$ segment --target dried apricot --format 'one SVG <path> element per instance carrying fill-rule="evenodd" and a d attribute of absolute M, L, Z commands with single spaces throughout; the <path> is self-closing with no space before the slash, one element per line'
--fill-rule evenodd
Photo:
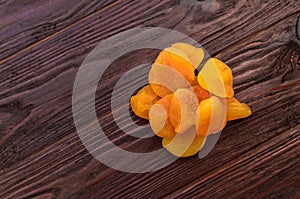
<path fill-rule="evenodd" d="M 190 84 L 185 78 L 185 77 L 176 70 L 173 68 L 164 65 L 158 64 L 153 64 L 150 70 L 148 78 L 150 85 L 153 90 L 158 96 L 163 97 L 172 93 L 176 91 L 177 89 L 182 88 L 186 88 L 190 86 Z"/>
<path fill-rule="evenodd" d="M 166 148 L 169 152 L 178 157 L 188 157 L 196 154 L 204 145 L 207 137 L 203 136 L 196 135 L 196 132 L 195 127 L 192 127 L 185 132 L 186 133 L 181 134 L 177 134 L 175 137 L 171 138 L 163 138 L 162 143 L 163 147 Z"/>
<path fill-rule="evenodd" d="M 179 56 L 184 59 L 191 64 L 193 64 L 187 55 L 187 54 L 176 48 L 170 47 L 163 49 Z"/>
<path fill-rule="evenodd" d="M 209 98 L 202 101 L 199 105 L 196 112 L 195 121 L 198 136 L 199 135 L 206 136 L 210 134 L 216 133 L 220 131 L 225 127 L 226 123 L 226 108 L 225 104 L 221 102 L 219 98 L 215 96 L 213 96 Z"/>
<path fill-rule="evenodd" d="M 134 113 L 138 116 L 145 119 L 149 119 L 149 110 L 154 103 L 160 98 L 154 93 L 149 85 L 148 85 L 144 87 L 137 93 L 137 94 L 131 97 L 130 101 L 131 107 Z"/>
<path fill-rule="evenodd" d="M 170 112 L 170 120 L 174 127 L 175 127 L 175 131 L 178 133 L 182 133 L 184 132 L 193 125 L 194 125 L 194 119 L 196 110 L 198 106 L 198 100 L 194 92 L 189 89 L 178 89 L 174 94 L 172 100 L 171 99 Z"/>
<path fill-rule="evenodd" d="M 179 157 L 186 157 L 194 155 L 203 147 L 208 135 L 220 132 L 226 125 L 227 121 L 243 118 L 251 115 L 251 109 L 245 104 L 240 102 L 234 97 L 233 82 L 233 78 L 231 70 L 226 64 L 216 58 L 210 58 L 205 64 L 197 76 L 194 73 L 195 69 L 200 65 L 204 58 L 204 51 L 189 44 L 181 43 L 176 43 L 171 46 L 161 51 L 151 68 L 148 76 L 149 84 L 140 90 L 135 96 L 131 97 L 130 101 L 132 109 L 136 115 L 149 120 L 150 126 L 156 135 L 163 138 L 162 145 L 172 154 Z"/>
<path fill-rule="evenodd" d="M 187 60 L 183 57 L 173 52 L 171 52 L 167 50 L 163 50 L 158 56 L 154 63 L 163 65 L 168 66 L 174 69 L 184 76 L 188 82 L 192 83 L 193 82 L 195 78 L 194 73 L 194 67 L 191 63 L 191 62 Z"/>
<path fill-rule="evenodd" d="M 199 85 L 197 78 L 197 76 L 195 76 L 195 80 L 191 83 L 191 86 L 194 86 Z"/>
<path fill-rule="evenodd" d="M 169 119 L 169 115 L 170 105 L 173 95 L 168 95 L 164 97 L 163 97 L 152 106 L 149 111 L 149 122 L 152 129 L 157 136 L 162 137 L 174 137 L 176 133 L 174 128 Z"/>
<path fill-rule="evenodd" d="M 195 93 L 199 102 L 200 102 L 205 99 L 207 99 L 211 97 L 210 93 L 204 89 L 199 85 L 196 85 L 192 87 L 193 92 Z"/>
<path fill-rule="evenodd" d="M 193 64 L 194 68 L 197 68 L 200 64 L 202 61 L 204 57 L 204 53 L 203 49 L 199 48 L 197 48 L 189 44 L 183 43 L 176 43 L 172 45 L 172 47 L 177 49 L 181 51 L 186 54 L 192 64 Z"/>
<path fill-rule="evenodd" d="M 226 99 L 226 103 L 227 109 L 226 107 L 227 120 L 229 121 L 243 118 L 247 117 L 251 115 L 251 109 L 244 103 L 240 103 L 236 98 L 232 98 L 230 99 Z"/>
<path fill-rule="evenodd" d="M 197 78 L 200 86 L 217 96 L 225 98 L 225 97 L 230 98 L 234 97 L 233 84 L 233 78 L 231 70 L 226 64 L 216 58 L 212 58 L 207 61 L 207 62 L 203 67 L 199 73 Z"/>

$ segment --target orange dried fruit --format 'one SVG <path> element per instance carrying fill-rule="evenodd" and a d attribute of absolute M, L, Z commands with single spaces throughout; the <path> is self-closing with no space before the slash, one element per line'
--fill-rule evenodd
<path fill-rule="evenodd" d="M 250 116 L 252 114 L 250 109 L 249 106 L 244 103 L 240 103 L 236 98 L 232 98 L 230 99 L 226 99 L 226 103 L 227 109 L 226 107 L 227 120 L 229 121 L 244 118 Z"/>
<path fill-rule="evenodd" d="M 155 99 L 159 97 L 155 94 L 150 86 L 151 85 L 147 85 L 145 86 L 140 90 L 138 91 L 137 95 L 141 96 L 140 97 L 139 101 L 140 100 L 142 102 L 151 102 L 155 100 Z"/>
<path fill-rule="evenodd" d="M 197 76 L 195 76 L 195 80 L 191 83 L 191 86 L 194 86 L 199 85 L 197 78 Z"/>
<path fill-rule="evenodd" d="M 225 63 L 216 58 L 210 58 L 203 67 L 199 73 L 197 79 L 200 86 L 217 96 L 225 98 L 225 97 L 230 98 L 234 97 L 233 84 L 233 78 L 231 70 Z"/>
<path fill-rule="evenodd" d="M 204 57 L 204 52 L 202 48 L 197 48 L 189 44 L 185 43 L 176 43 L 172 45 L 172 47 L 177 49 L 181 51 L 186 54 L 192 64 L 193 64 L 194 68 L 197 68 L 200 64 L 202 61 Z"/>
<path fill-rule="evenodd" d="M 172 100 L 171 99 L 170 112 L 170 120 L 174 127 L 175 127 L 175 131 L 178 133 L 182 133 L 184 132 L 193 125 L 194 125 L 194 119 L 196 110 L 198 106 L 198 100 L 194 92 L 189 89 L 178 89 L 174 94 Z"/>
<path fill-rule="evenodd" d="M 226 123 L 226 108 L 225 103 L 221 102 L 219 98 L 215 96 L 213 96 L 200 102 L 196 112 L 195 121 L 197 131 L 197 135 L 199 135 L 206 136 L 214 133 L 218 133 L 220 131 L 225 127 Z"/>
<path fill-rule="evenodd" d="M 162 143 L 163 147 L 167 149 L 169 152 L 178 157 L 188 157 L 196 154 L 204 145 L 206 140 L 206 136 L 202 136 L 196 135 L 195 127 L 192 127 L 182 134 L 177 134 L 172 138 L 163 138 Z"/>
<path fill-rule="evenodd" d="M 151 87 L 153 90 L 159 97 L 163 97 L 167 95 L 172 94 L 172 91 L 170 90 L 166 87 L 156 83 L 150 83 Z"/>
<path fill-rule="evenodd" d="M 138 116 L 145 119 L 149 119 L 149 110 L 154 103 L 160 98 L 154 93 L 149 85 L 148 85 L 144 87 L 137 93 L 137 94 L 131 97 L 130 101 L 131 107 L 134 113 Z"/>
<path fill-rule="evenodd" d="M 152 129 L 157 136 L 162 137 L 166 137 L 171 138 L 169 137 L 174 137 L 176 133 L 174 128 L 169 119 L 169 115 L 170 105 L 172 99 L 172 95 L 168 95 L 164 97 L 163 97 L 152 106 L 149 111 L 149 122 Z"/>
<path fill-rule="evenodd" d="M 176 53 L 167 50 L 163 50 L 158 56 L 154 63 L 163 65 L 168 66 L 174 69 L 184 76 L 189 83 L 191 83 L 193 82 L 195 78 L 194 73 L 194 69 L 195 69 L 192 63 Z"/>
<path fill-rule="evenodd" d="M 185 78 L 185 77 L 176 70 L 175 69 L 165 65 L 157 64 L 153 64 L 150 70 L 148 78 L 150 85 L 153 90 L 158 96 L 163 97 L 170 94 L 180 88 L 186 88 L 190 86 L 190 84 Z"/>
<path fill-rule="evenodd" d="M 201 87 L 200 85 L 194 85 L 196 86 L 192 86 L 192 89 L 193 91 L 196 95 L 199 102 L 203 101 L 202 100 L 210 98 L 211 96 L 209 92 Z"/>
<path fill-rule="evenodd" d="M 163 50 L 169 51 L 169 52 L 177 55 L 181 57 L 190 63 L 193 64 L 187 55 L 187 54 L 176 48 L 170 47 L 166 48 Z"/>
<path fill-rule="evenodd" d="M 183 43 L 177 43 L 165 49 L 160 53 L 152 66 L 148 76 L 149 84 L 140 90 L 135 96 L 131 97 L 130 101 L 132 109 L 136 115 L 149 120 L 150 126 L 156 135 L 163 138 L 162 145 L 172 154 L 179 157 L 186 157 L 194 155 L 203 147 L 208 135 L 220 132 L 226 125 L 227 121 L 243 118 L 251 115 L 251 110 L 247 105 L 238 101 L 234 96 L 233 85 L 233 78 L 231 70 L 226 64 L 216 58 L 212 58 L 207 61 L 197 76 L 194 75 L 194 71 L 204 59 L 204 51 L 191 45 Z"/>

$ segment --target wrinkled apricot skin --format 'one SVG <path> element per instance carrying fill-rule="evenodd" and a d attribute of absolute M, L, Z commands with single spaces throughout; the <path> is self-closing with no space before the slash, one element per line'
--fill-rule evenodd
<path fill-rule="evenodd" d="M 145 119 L 149 119 L 149 110 L 154 103 L 160 98 L 154 93 L 149 85 L 148 85 L 144 87 L 137 93 L 137 94 L 131 97 L 130 101 L 131 107 L 134 113 L 138 116 Z"/>
<path fill-rule="evenodd" d="M 226 123 L 226 108 L 225 104 L 222 103 L 218 97 L 212 96 L 213 97 L 201 101 L 197 109 L 195 119 L 196 127 L 197 131 L 197 135 L 206 136 L 214 133 L 218 133 L 220 131 L 225 127 Z"/>
<path fill-rule="evenodd" d="M 189 128 L 185 133 L 181 134 L 177 134 L 175 137 L 171 138 L 163 138 L 162 143 L 163 147 L 165 148 L 171 153 L 175 156 L 180 157 L 188 157 L 196 154 L 204 145 L 206 140 L 206 136 L 202 136 L 196 135 L 194 127 Z"/>
<path fill-rule="evenodd" d="M 161 137 L 165 137 L 169 138 L 174 137 L 176 133 L 174 128 L 169 119 L 169 114 L 171 100 L 173 96 L 171 95 L 167 95 L 158 101 L 150 108 L 149 115 L 149 122 L 152 129 L 157 136 Z"/>
<path fill-rule="evenodd" d="M 159 84 L 153 83 L 149 84 L 151 85 L 151 87 L 154 91 L 159 97 L 164 97 L 164 96 L 172 94 L 172 91 L 170 90 L 166 87 Z"/>
<path fill-rule="evenodd" d="M 153 91 L 149 85 L 147 85 L 145 86 L 136 94 L 140 96 L 140 99 L 138 99 L 142 102 L 152 102 L 158 97 Z"/>
<path fill-rule="evenodd" d="M 240 103 L 236 98 L 232 98 L 230 99 L 226 99 L 226 104 L 227 108 L 226 111 L 227 117 L 227 121 L 230 121 L 247 117 L 251 115 L 251 109 L 244 103 Z"/>
<path fill-rule="evenodd" d="M 194 119 L 197 107 L 198 107 L 198 100 L 194 92 L 189 89 L 178 89 L 174 94 L 172 100 L 171 99 L 170 112 L 170 120 L 174 127 L 175 127 L 175 131 L 178 133 L 182 133 L 184 132 L 193 125 L 194 125 Z"/>
<path fill-rule="evenodd" d="M 231 98 L 234 96 L 233 85 L 233 77 L 231 71 L 231 69 L 224 63 L 216 58 L 210 58 L 199 73 L 197 79 L 200 86 L 217 96 L 224 98 Z"/>

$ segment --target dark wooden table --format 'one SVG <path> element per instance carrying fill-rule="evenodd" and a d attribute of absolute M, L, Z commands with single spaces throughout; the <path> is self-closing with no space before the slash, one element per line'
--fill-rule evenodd
<path fill-rule="evenodd" d="M 215 0 L 195 1 L 161 0 L 143 1 L 109 0 L 105 1 L 55 0 L 0 0 L 0 198 L 156 198 L 167 197 L 190 198 L 299 198 L 300 128 L 300 41 L 296 33 L 297 18 L 300 13 L 300 2 L 296 0 L 272 0 L 268 1 L 250 0 L 231 0 L 227 1 Z M 94 158 L 84 147 L 76 131 L 72 114 L 72 91 L 76 74 L 86 55 L 103 40 L 133 27 L 164 27 L 184 33 L 197 41 L 213 56 L 220 58 L 231 67 L 235 78 L 234 87 L 238 99 L 249 104 L 253 112 L 252 117 L 228 123 L 217 144 L 208 156 L 200 160 L 197 156 L 177 160 L 166 168 L 151 172 L 138 174 L 122 172 L 109 168 Z M 139 52 L 134 52 L 114 62 L 110 68 L 105 83 L 99 83 L 95 102 L 99 122 L 104 121 L 111 115 L 110 98 L 113 84 L 128 70 L 137 64 L 153 60 L 159 51 L 146 50 Z M 156 137 L 144 140 L 123 135 L 113 123 L 107 122 L 106 129 L 110 139 L 124 149 L 148 151 L 161 147 L 161 140 Z"/>

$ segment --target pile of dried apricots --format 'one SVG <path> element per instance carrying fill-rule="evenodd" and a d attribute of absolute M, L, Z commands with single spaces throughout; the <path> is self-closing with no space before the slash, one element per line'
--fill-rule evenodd
<path fill-rule="evenodd" d="M 174 155 L 180 157 L 186 157 L 194 155 L 204 146 L 207 136 L 221 131 L 226 125 L 227 121 L 248 117 L 251 113 L 250 108 L 245 104 L 240 102 L 234 97 L 233 82 L 233 76 L 230 68 L 224 63 L 216 58 L 209 58 L 196 77 L 194 72 L 204 59 L 204 51 L 189 44 L 183 43 L 176 43 L 171 46 L 161 51 L 152 66 L 148 76 L 149 84 L 144 87 L 135 95 L 131 97 L 130 102 L 133 112 L 138 116 L 148 120 L 153 131 L 156 135 L 163 138 L 162 145 L 170 152 Z M 190 136 L 192 130 L 195 135 L 187 148 L 185 147 L 186 137 Z M 172 142 L 175 136 L 177 141 Z"/>

